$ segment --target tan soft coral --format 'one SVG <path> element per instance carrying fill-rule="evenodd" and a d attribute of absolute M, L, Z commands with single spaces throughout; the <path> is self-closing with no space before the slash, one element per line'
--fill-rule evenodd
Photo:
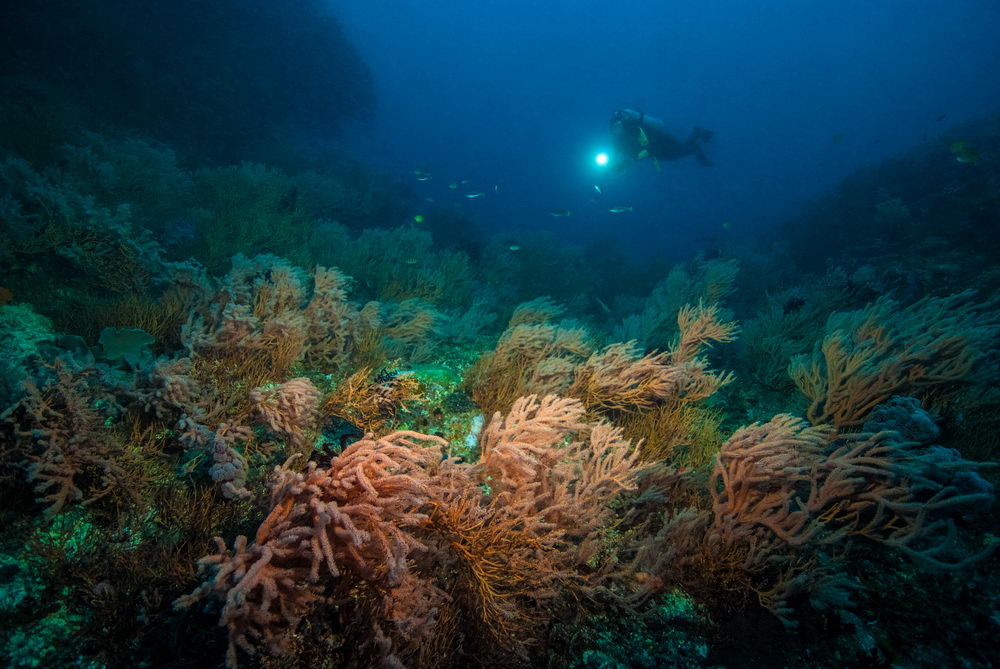
<path fill-rule="evenodd" d="M 438 488 L 433 500 L 432 529 L 447 541 L 447 548 L 435 555 L 439 563 L 456 565 L 458 576 L 456 597 L 478 623 L 468 633 L 483 635 L 483 652 L 513 653 L 523 659 L 552 614 L 550 606 L 561 587 L 574 582 L 582 591 L 592 586 L 580 568 L 591 553 L 589 548 L 612 516 L 611 501 L 636 489 L 640 467 L 637 448 L 608 423 L 589 425 L 583 422 L 584 408 L 579 401 L 551 396 L 519 398 L 506 415 L 496 414 L 480 436 L 481 460 L 473 465 L 446 461 L 435 481 Z"/>
<path fill-rule="evenodd" d="M 115 489 L 126 489 L 130 483 L 118 460 L 119 455 L 113 432 L 106 424 L 106 419 L 119 408 L 110 395 L 98 389 L 90 372 L 72 370 L 58 361 L 53 369 L 54 377 L 42 388 L 30 379 L 24 382 L 25 396 L 21 401 L 0 415 L 0 419 L 13 426 L 17 452 L 27 463 L 28 480 L 33 482 L 38 502 L 44 504 L 46 516 L 53 516 L 73 502 L 91 503 Z"/>
<path fill-rule="evenodd" d="M 833 314 L 827 324 L 827 335 L 810 356 L 796 356 L 788 367 L 789 375 L 810 402 L 806 415 L 813 424 L 830 423 L 840 428 L 855 428 L 863 424 L 874 407 L 899 394 L 915 397 L 938 408 L 956 400 L 966 388 L 974 390 L 963 397 L 971 407 L 988 395 L 987 388 L 995 382 L 996 366 L 988 354 L 1000 331 L 1000 320 L 993 300 L 982 303 L 975 302 L 975 291 L 968 290 L 948 297 L 923 299 L 904 308 L 890 298 L 881 298 L 860 311 Z"/>
<path fill-rule="evenodd" d="M 235 668 L 237 647 L 253 654 L 256 639 L 277 655 L 287 652 L 290 636 L 301 618 L 324 599 L 323 593 L 335 578 L 363 579 L 380 587 L 397 588 L 405 583 L 409 554 L 424 547 L 412 534 L 412 529 L 428 519 L 419 509 L 429 500 L 429 468 L 440 459 L 443 440 L 409 432 L 397 432 L 380 439 L 368 438 L 356 442 L 324 468 L 312 462 L 303 473 L 277 467 L 272 487 L 271 510 L 258 529 L 253 544 L 241 535 L 230 552 L 221 538 L 215 537 L 217 552 L 201 559 L 198 564 L 208 579 L 192 593 L 177 600 L 174 607 L 185 608 L 205 597 L 225 602 L 220 623 L 229 629 L 228 665 Z"/>
<path fill-rule="evenodd" d="M 369 435 L 333 458 L 326 468 L 311 462 L 302 473 L 278 467 L 272 487 L 271 511 L 260 526 L 253 542 L 239 536 L 231 550 L 217 537 L 217 551 L 199 561 L 207 580 L 191 594 L 174 604 L 183 609 L 205 596 L 225 603 L 220 623 L 230 631 L 229 665 L 235 665 L 238 647 L 252 653 L 259 642 L 279 655 L 290 652 L 289 641 L 298 622 L 329 596 L 337 597 L 344 617 L 362 621 L 354 631 L 361 645 L 375 646 L 383 661 L 393 663 L 454 632 L 453 626 L 437 627 L 440 614 L 468 616 L 470 623 L 462 633 L 466 644 L 483 643 L 480 653 L 515 653 L 523 660 L 553 612 L 551 605 L 563 584 L 589 585 L 578 540 L 586 541 L 612 518 L 615 497 L 635 490 L 639 469 L 636 449 L 611 425 L 581 423 L 584 409 L 578 401 L 553 397 L 518 399 L 508 416 L 497 415 L 480 438 L 484 459 L 476 464 L 441 459 L 445 440 L 412 432 L 396 432 L 380 439 Z"/>
<path fill-rule="evenodd" d="M 315 427 L 320 394 L 317 388 L 308 378 L 300 377 L 275 386 L 255 388 L 250 394 L 250 400 L 256 412 L 271 431 L 288 439 L 288 452 L 309 455 L 311 441 L 307 432 Z"/>
<path fill-rule="evenodd" d="M 324 414 L 346 420 L 361 429 L 363 433 L 382 431 L 391 426 L 400 411 L 407 409 L 410 403 L 421 398 L 421 384 L 413 374 L 404 373 L 373 377 L 373 371 L 369 368 L 362 368 L 339 383 L 323 404 Z"/>

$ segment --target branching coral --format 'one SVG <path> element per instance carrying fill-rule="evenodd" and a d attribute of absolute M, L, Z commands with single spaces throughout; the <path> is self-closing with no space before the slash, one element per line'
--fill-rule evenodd
<path fill-rule="evenodd" d="M 507 327 L 512 328 L 522 324 L 540 324 L 547 323 L 563 315 L 566 310 L 565 306 L 553 301 L 546 295 L 527 302 L 522 302 L 516 306 L 508 323 Z"/>
<path fill-rule="evenodd" d="M 643 355 L 633 342 L 612 345 L 594 354 L 572 372 L 573 382 L 564 392 L 569 396 L 580 398 L 589 411 L 617 420 L 626 430 L 626 436 L 631 440 L 648 444 L 644 451 L 646 459 L 653 459 L 669 452 L 687 438 L 695 426 L 696 414 L 685 409 L 696 402 L 706 399 L 734 379 L 731 373 L 718 374 L 708 368 L 708 363 L 698 355 L 714 342 L 731 342 L 739 329 L 734 322 L 721 322 L 717 307 L 700 305 L 695 307 L 687 306 L 678 311 L 679 334 L 672 350 Z"/>
<path fill-rule="evenodd" d="M 105 420 L 121 411 L 112 396 L 99 390 L 89 372 L 73 372 L 57 361 L 54 379 L 42 389 L 31 380 L 24 381 L 25 397 L 1 415 L 0 418 L 13 426 L 18 449 L 26 461 L 28 480 L 34 482 L 38 502 L 46 505 L 45 514 L 50 517 L 56 515 L 69 503 L 81 501 L 87 505 L 117 488 L 128 486 L 124 471 L 117 463 L 112 431 L 105 425 Z"/>
<path fill-rule="evenodd" d="M 362 368 L 339 383 L 323 404 L 323 413 L 341 418 L 359 427 L 364 433 L 381 431 L 394 420 L 398 412 L 407 408 L 407 404 L 419 398 L 421 393 L 419 381 L 411 374 L 390 374 L 385 378 L 373 377 L 372 369 Z"/>
<path fill-rule="evenodd" d="M 649 411 L 629 413 L 616 419 L 627 437 L 641 444 L 643 458 L 651 463 L 666 460 L 684 467 L 702 467 L 712 463 L 719 445 L 725 440 L 725 436 L 720 430 L 723 415 L 716 409 L 710 409 L 696 404 L 672 401 L 659 404 Z"/>
<path fill-rule="evenodd" d="M 247 463 L 245 458 L 235 447 L 236 441 L 249 442 L 253 433 L 246 427 L 221 423 L 213 430 L 197 422 L 192 418 L 183 413 L 177 423 L 178 439 L 188 450 L 203 450 L 207 456 L 211 458 L 212 464 L 209 469 L 209 474 L 213 481 L 219 484 L 222 495 L 228 499 L 244 500 L 250 498 L 251 494 L 245 486 L 247 475 Z"/>
<path fill-rule="evenodd" d="M 573 382 L 565 392 L 570 396 L 580 398 L 588 408 L 625 412 L 650 410 L 664 400 L 683 397 L 690 389 L 694 389 L 697 380 L 686 367 L 670 364 L 670 354 L 664 352 L 641 355 L 633 341 L 622 344 L 614 344 L 594 355 L 574 371 Z"/>
<path fill-rule="evenodd" d="M 438 613 L 445 604 L 470 611 L 478 625 L 468 633 L 481 636 L 495 650 L 515 651 L 523 660 L 539 626 L 553 614 L 548 601 L 556 596 L 558 583 L 585 583 L 580 552 L 572 546 L 598 530 L 612 516 L 611 503 L 618 495 L 635 490 L 638 470 L 636 449 L 613 426 L 582 424 L 583 405 L 574 400 L 527 397 L 518 401 L 507 416 L 497 415 L 481 436 L 484 459 L 476 464 L 440 460 L 444 440 L 410 432 L 397 432 L 380 439 L 369 436 L 351 445 L 325 469 L 312 462 L 303 473 L 278 467 L 272 489 L 272 507 L 252 543 L 239 536 L 231 551 L 216 537 L 217 552 L 199 561 L 207 580 L 190 595 L 177 600 L 176 607 L 187 607 L 205 596 L 224 603 L 221 620 L 231 636 L 228 663 L 234 666 L 238 647 L 252 653 L 258 641 L 277 654 L 287 653 L 290 635 L 300 620 L 331 593 L 346 594 L 369 616 L 385 658 L 416 652 L 421 640 L 434 636 Z M 449 590 L 438 588 L 433 580 L 442 578 Z M 382 603 L 372 608 L 363 603 L 371 598 Z"/>
<path fill-rule="evenodd" d="M 673 317 L 687 304 L 718 304 L 735 291 L 735 279 L 739 271 L 739 263 L 736 259 L 725 260 L 713 259 L 707 260 L 699 257 L 690 264 L 674 266 L 665 280 L 655 286 L 642 312 L 626 318 L 612 335 L 619 341 L 636 340 L 644 350 L 668 348 L 677 335 L 677 322 Z"/>
<path fill-rule="evenodd" d="M 838 435 L 828 426 L 810 426 L 803 420 L 781 414 L 764 425 L 755 424 L 737 431 L 723 446 L 708 485 L 713 501 L 714 520 L 707 541 L 747 547 L 743 569 L 756 572 L 778 564 L 787 568 L 764 599 L 787 624 L 793 624 L 784 603 L 782 582 L 793 579 L 799 591 L 811 582 L 816 588 L 829 588 L 830 582 L 819 575 L 803 576 L 801 563 L 819 546 L 843 542 L 854 536 L 866 537 L 903 552 L 926 565 L 941 569 L 959 569 L 991 553 L 1000 542 L 993 541 L 977 552 L 963 554 L 949 513 L 991 502 L 993 489 L 973 472 L 978 465 L 935 447 L 927 449 L 903 441 L 895 432 Z"/>
<path fill-rule="evenodd" d="M 738 325 L 732 321 L 723 321 L 717 304 L 700 302 L 696 306 L 686 305 L 677 312 L 678 336 L 676 343 L 670 349 L 672 362 L 676 364 L 691 362 L 714 342 L 725 343 L 734 341 L 739 331 Z"/>
<path fill-rule="evenodd" d="M 302 312 L 303 288 L 297 270 L 278 258 L 261 256 L 251 259 L 237 256 L 233 258 L 233 268 L 224 280 L 210 307 L 202 314 L 194 313 L 182 330 L 182 341 L 190 357 L 220 362 L 233 370 L 252 387 L 261 385 L 267 381 L 282 381 L 287 377 L 292 365 L 302 357 L 305 348 L 307 321 Z"/>
<path fill-rule="evenodd" d="M 687 416 L 680 407 L 709 397 L 733 379 L 732 375 L 714 373 L 700 354 L 714 342 L 734 341 L 738 328 L 734 322 L 723 321 L 717 306 L 699 304 L 682 308 L 677 314 L 678 334 L 671 350 L 644 354 L 635 342 L 613 344 L 595 353 L 586 342 L 585 332 L 548 325 L 520 324 L 508 329 L 501 337 L 494 352 L 483 355 L 467 374 L 466 381 L 474 400 L 485 410 L 505 410 L 517 397 L 530 393 L 558 393 L 579 399 L 592 415 L 621 419 L 627 415 L 657 412 L 659 419 L 655 421 L 631 421 L 630 439 L 636 442 L 657 437 L 642 428 L 667 427 L 663 422 L 670 417 L 680 420 Z M 687 434 L 688 425 L 679 423 L 669 431 L 676 435 Z M 656 452 L 662 452 L 674 446 L 656 438 Z"/>
<path fill-rule="evenodd" d="M 215 537 L 217 552 L 199 560 L 208 579 L 191 594 L 176 600 L 175 607 L 186 608 L 205 596 L 225 603 L 220 621 L 229 631 L 228 666 L 235 667 L 237 647 L 253 654 L 256 639 L 277 655 L 287 651 L 289 637 L 303 616 L 324 599 L 323 592 L 333 579 L 352 577 L 383 587 L 398 587 L 407 579 L 409 554 L 424 547 L 409 530 L 428 519 L 419 510 L 429 499 L 428 467 L 440 459 L 443 440 L 409 432 L 397 432 L 380 439 L 368 438 L 354 443 L 324 469 L 313 463 L 301 473 L 278 467 L 272 487 L 272 510 L 258 528 L 253 544 L 241 535 L 230 552 L 221 538 Z"/>
<path fill-rule="evenodd" d="M 440 314 L 430 305 L 415 298 L 399 303 L 383 303 L 382 308 L 382 333 L 388 353 L 394 357 L 406 358 L 414 363 L 425 362 L 429 359 L 437 322 L 440 320 Z"/>
<path fill-rule="evenodd" d="M 351 279 L 336 269 L 318 267 L 314 270 L 312 293 L 304 310 L 306 321 L 306 341 L 305 362 L 311 366 L 331 372 L 341 369 L 367 336 L 376 335 L 381 326 L 381 318 L 377 303 L 368 303 L 360 310 L 347 300 L 346 288 Z"/>
<path fill-rule="evenodd" d="M 17 158 L 0 162 L 0 188 L 9 193 L 17 204 L 16 219 L 3 221 L 4 228 L 11 237 L 13 254 L 21 257 L 42 258 L 50 263 L 54 256 L 72 263 L 81 280 L 102 291 L 123 294 L 143 291 L 163 271 L 162 249 L 147 231 L 133 229 L 129 204 L 119 204 L 113 209 L 100 206 L 92 195 L 79 190 L 79 184 L 59 173 L 41 174 Z"/>
<path fill-rule="evenodd" d="M 989 384 L 993 379 L 993 366 L 979 366 L 1000 335 L 1000 316 L 987 305 L 974 302 L 975 291 L 970 290 L 943 298 L 925 298 L 907 307 L 900 307 L 890 298 L 882 298 L 861 311 L 835 314 L 828 320 L 826 336 L 811 356 L 798 356 L 790 363 L 789 372 L 798 387 L 810 401 L 807 417 L 815 424 L 830 423 L 840 428 L 856 427 L 864 423 L 872 409 L 895 395 L 932 398 L 939 404 L 949 400 L 965 387 Z"/>
<path fill-rule="evenodd" d="M 639 470 L 637 449 L 617 429 L 605 423 L 590 426 L 582 422 L 584 408 L 578 401 L 549 396 L 541 399 L 531 396 L 518 399 L 506 416 L 496 414 L 479 439 L 483 458 L 473 466 L 445 462 L 439 475 L 430 527 L 449 542 L 442 554 L 459 565 L 461 578 L 457 592 L 479 621 L 491 646 L 526 658 L 527 647 L 537 641 L 536 632 L 552 614 L 547 602 L 556 596 L 559 584 L 585 586 L 587 578 L 578 570 L 585 559 L 583 546 L 611 517 L 610 503 L 618 496 L 635 490 Z M 484 497 L 477 488 L 477 483 L 489 491 Z"/>
<path fill-rule="evenodd" d="M 350 279 L 337 270 L 318 267 L 313 271 L 311 292 L 307 290 L 307 276 L 278 257 L 260 256 L 249 259 L 239 255 L 233 258 L 233 268 L 223 280 L 210 305 L 194 314 L 182 331 L 182 340 L 190 354 L 224 362 L 227 367 L 243 370 L 239 374 L 254 387 L 267 381 L 280 382 L 287 378 L 293 365 L 301 361 L 323 373 L 336 373 L 352 362 L 366 363 L 381 358 L 381 336 L 391 337 L 409 350 L 418 349 L 425 343 L 436 316 L 415 303 L 388 310 L 391 323 L 384 321 L 379 303 L 371 302 L 359 308 L 347 300 L 346 289 Z"/>
<path fill-rule="evenodd" d="M 525 519 L 505 506 L 500 497 L 484 503 L 479 490 L 472 488 L 444 503 L 435 503 L 430 518 L 432 532 L 446 543 L 440 552 L 444 560 L 456 565 L 457 579 L 453 592 L 460 606 L 468 611 L 481 628 L 484 639 L 491 649 L 502 648 L 524 659 L 526 645 L 535 640 L 538 627 L 546 616 L 537 606 L 554 595 L 559 571 L 550 563 L 543 545 L 545 538 L 526 530 Z"/>
<path fill-rule="evenodd" d="M 338 245 L 325 253 L 360 278 L 354 288 L 382 302 L 351 303 L 352 279 L 335 268 L 303 270 L 276 256 L 236 257 L 228 274 L 212 280 L 196 265 L 167 263 L 141 233 L 127 244 L 131 211 L 110 198 L 117 175 L 94 150 L 70 149 L 66 165 L 86 178 L 65 184 L 9 159 L 0 164 L 0 180 L 23 182 L 0 197 L 4 229 L 18 233 L 0 255 L 12 263 L 59 256 L 49 267 L 73 268 L 119 296 L 95 295 L 61 320 L 96 339 L 103 327 L 145 327 L 155 342 L 135 331 L 104 332 L 101 352 L 67 336 L 33 350 L 73 348 L 77 366 L 26 388 L 20 405 L 5 414 L 0 437 L 14 444 L 3 473 L 26 470 L 46 514 L 101 528 L 90 537 L 113 537 L 105 566 L 84 575 L 86 596 L 110 602 L 129 557 L 141 556 L 117 598 L 138 600 L 147 594 L 132 583 L 148 573 L 169 572 L 128 620 L 159 616 L 155 598 L 190 579 L 190 551 L 216 533 L 214 550 L 198 562 L 204 581 L 178 608 L 202 601 L 217 607 L 229 637 L 228 662 L 263 648 L 284 656 L 278 663 L 302 665 L 314 660 L 357 665 L 532 664 L 559 647 L 550 630 L 608 605 L 643 617 L 675 586 L 715 613 L 733 613 L 757 601 L 791 628 L 804 601 L 823 611 L 845 607 L 860 581 L 846 560 L 861 544 L 874 565 L 905 555 L 932 569 L 961 569 L 996 549 L 994 540 L 973 545 L 954 517 L 990 503 L 992 491 L 971 462 L 949 449 L 927 445 L 934 429 L 910 443 L 871 409 L 893 393 L 907 392 L 933 411 L 981 404 L 978 394 L 997 373 L 995 349 L 1000 327 L 993 302 L 977 303 L 968 293 L 901 306 L 886 298 L 859 312 L 834 316 L 815 355 L 797 360 L 792 374 L 811 404 L 805 421 L 784 414 L 722 438 L 720 425 L 760 410 L 753 397 L 727 391 L 725 401 L 704 402 L 734 378 L 708 364 L 710 346 L 734 341 L 738 328 L 720 302 L 733 292 L 737 261 L 703 260 L 673 270 L 641 309 L 634 298 L 572 284 L 586 259 L 522 241 L 481 260 L 510 275 L 482 274 L 462 252 L 432 252 L 430 236 L 414 227 L 353 233 L 333 222 L 322 227 Z M 224 223 L 210 233 L 212 262 L 218 266 L 227 228 L 245 245 L 274 225 L 286 228 L 266 242 L 311 255 L 301 244 L 314 231 L 295 180 L 258 165 L 200 173 L 201 194 L 213 200 L 214 211 L 183 215 Z M 560 279 L 554 293 L 587 322 L 638 311 L 620 327 L 621 342 L 562 318 L 568 309 L 548 297 L 518 304 L 498 342 L 467 373 L 465 386 L 487 416 L 474 416 L 463 459 L 441 457 L 444 440 L 408 431 L 377 437 L 407 421 L 464 434 L 469 401 L 452 387 L 453 375 L 372 374 L 390 355 L 420 361 L 438 353 L 451 372 L 480 348 L 484 323 L 538 289 L 538 271 Z M 763 362 L 742 367 L 771 384 L 776 361 L 802 349 L 820 313 L 858 297 L 853 289 L 836 299 L 772 301 L 758 322 L 751 349 Z M 367 435 L 327 463 L 304 466 L 323 416 L 349 420 Z M 270 506 L 254 501 L 264 463 L 277 454 L 257 444 L 264 427 L 282 441 L 293 458 L 275 471 Z M 346 182 L 317 177 L 316 191 L 329 182 L 340 205 Z M 73 503 L 103 498 L 100 506 L 63 514 Z M 416 400 L 423 391 L 433 398 L 433 419 Z M 940 439 L 953 439 L 955 421 L 941 421 Z M 336 384 L 323 402 L 312 380 Z M 262 190 L 244 202 L 232 200 L 256 182 Z M 231 538 L 256 520 L 256 536 Z M 130 505 L 115 493 L 139 491 Z M 193 471 L 217 484 L 200 486 Z"/>
<path fill-rule="evenodd" d="M 466 374 L 466 384 L 473 398 L 485 412 L 506 411 L 518 397 L 533 393 L 560 393 L 572 382 L 572 372 L 592 351 L 585 330 L 545 325 L 520 324 L 510 328 L 501 335 L 494 351 L 483 355 Z"/>
<path fill-rule="evenodd" d="M 308 436 L 307 432 L 315 426 L 320 395 L 318 390 L 308 378 L 300 377 L 270 388 L 265 387 L 253 389 L 250 394 L 250 400 L 255 410 L 270 430 L 287 438 L 289 454 L 297 453 L 308 456 L 311 450 L 311 440 Z"/>
<path fill-rule="evenodd" d="M 223 270 L 233 252 L 266 252 L 280 254 L 308 264 L 309 239 L 313 226 L 306 209 L 296 194 L 294 183 L 288 176 L 279 170 L 255 163 L 243 163 L 242 165 L 200 170 L 195 173 L 195 191 L 202 208 L 198 231 L 198 254 L 211 271 Z"/>
<path fill-rule="evenodd" d="M 822 325 L 822 315 L 817 305 L 819 300 L 806 301 L 799 290 L 767 296 L 767 307 L 759 311 L 755 317 L 744 324 L 741 341 L 746 354 L 745 363 L 749 369 L 749 375 L 759 384 L 769 390 L 790 390 L 794 386 L 787 372 L 788 364 L 793 356 L 808 351 L 813 332 Z"/>
<path fill-rule="evenodd" d="M 474 285 L 468 256 L 464 252 L 433 249 L 431 233 L 411 226 L 386 229 L 375 225 L 364 228 L 354 239 L 323 250 L 325 261 L 335 265 L 356 278 L 366 299 L 403 302 L 414 298 L 441 307 L 457 306 L 467 303 Z"/>

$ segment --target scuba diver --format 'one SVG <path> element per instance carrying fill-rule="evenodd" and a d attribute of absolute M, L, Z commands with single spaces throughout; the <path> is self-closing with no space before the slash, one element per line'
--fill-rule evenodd
<path fill-rule="evenodd" d="M 696 126 L 686 140 L 681 142 L 666 132 L 664 124 L 661 120 L 631 109 L 615 110 L 611 118 L 610 129 L 616 157 L 616 166 L 622 168 L 634 161 L 649 157 L 659 171 L 661 160 L 673 161 L 693 154 L 701 167 L 708 167 L 714 165 L 704 154 L 701 145 L 713 136 L 715 132 Z"/>

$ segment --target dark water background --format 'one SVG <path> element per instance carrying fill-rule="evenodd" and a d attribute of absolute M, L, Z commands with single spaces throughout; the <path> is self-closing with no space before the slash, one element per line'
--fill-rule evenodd
<path fill-rule="evenodd" d="M 996 74 L 1000 59 L 1000 5 L 989 0 L 963 2 L 919 1 L 801 3 L 796 1 L 676 3 L 630 0 L 614 3 L 585 0 L 446 2 L 377 0 L 334 3 L 347 33 L 373 71 L 378 100 L 376 118 L 343 140 L 372 163 L 410 179 L 414 168 L 430 169 L 435 178 L 416 187 L 419 196 L 460 203 L 486 228 L 544 227 L 582 238 L 610 233 L 631 248 L 680 256 L 727 239 L 721 224 L 728 219 L 736 236 L 769 227 L 797 212 L 804 202 L 828 190 L 851 171 L 933 137 L 952 124 L 990 112 L 1000 104 Z M 659 175 L 647 161 L 615 176 L 594 168 L 593 155 L 607 144 L 607 123 L 612 109 L 631 107 L 661 118 L 682 139 L 696 123 L 718 132 L 707 150 L 716 167 L 700 170 L 691 159 L 665 164 Z M 489 193 L 482 201 L 462 202 L 446 184 L 463 176 L 475 180 L 469 186 Z M 606 210 L 619 204 L 635 206 L 632 215 L 617 217 Z M 591 202 L 595 182 L 607 186 L 602 202 Z M 556 220 L 547 213 L 556 208 L 572 210 L 572 217 Z"/>

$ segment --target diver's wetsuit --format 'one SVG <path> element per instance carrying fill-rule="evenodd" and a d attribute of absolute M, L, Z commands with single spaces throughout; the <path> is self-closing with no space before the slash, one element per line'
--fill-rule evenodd
<path fill-rule="evenodd" d="M 703 168 L 713 165 L 704 154 L 701 145 L 715 133 L 696 126 L 684 142 L 679 141 L 665 131 L 664 124 L 658 119 L 633 110 L 626 109 L 615 111 L 611 119 L 611 132 L 616 151 L 625 164 L 648 156 L 656 161 L 674 161 L 692 154 Z"/>

